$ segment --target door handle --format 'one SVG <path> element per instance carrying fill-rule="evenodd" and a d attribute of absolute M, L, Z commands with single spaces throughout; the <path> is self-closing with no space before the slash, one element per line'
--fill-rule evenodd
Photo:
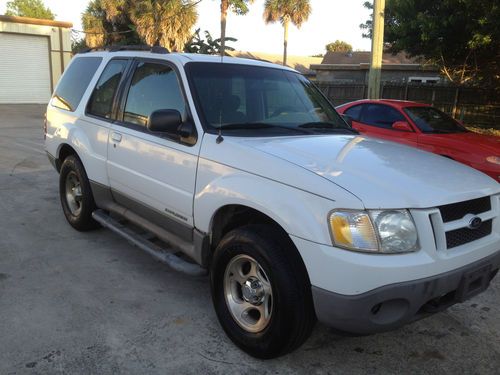
<path fill-rule="evenodd" d="M 116 142 L 117 143 L 121 142 L 122 136 L 120 133 L 112 132 L 111 137 L 112 141 Z"/>

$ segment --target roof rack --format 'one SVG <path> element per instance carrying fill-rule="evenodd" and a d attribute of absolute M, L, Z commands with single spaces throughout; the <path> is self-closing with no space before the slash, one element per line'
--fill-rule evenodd
<path fill-rule="evenodd" d="M 162 54 L 166 54 L 170 53 L 168 49 L 164 47 L 160 46 L 138 45 L 110 45 L 112 46 L 97 47 L 87 48 L 82 50 L 78 52 L 78 54 L 91 52 L 94 51 L 107 51 L 111 52 L 126 51 L 149 51 L 152 53 Z"/>

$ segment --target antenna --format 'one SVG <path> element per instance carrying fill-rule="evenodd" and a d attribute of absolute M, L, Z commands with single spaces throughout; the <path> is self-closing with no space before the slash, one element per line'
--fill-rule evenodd
<path fill-rule="evenodd" d="M 218 136 L 216 139 L 216 143 L 218 144 L 222 143 L 224 139 L 222 135 L 222 99 L 221 101 L 221 107 L 219 113 L 219 123 Z"/>

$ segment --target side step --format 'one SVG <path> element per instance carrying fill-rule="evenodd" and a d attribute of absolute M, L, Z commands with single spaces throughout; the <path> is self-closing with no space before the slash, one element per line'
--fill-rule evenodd
<path fill-rule="evenodd" d="M 171 253 L 160 247 L 150 241 L 114 219 L 108 215 L 105 211 L 98 209 L 92 213 L 92 217 L 104 227 L 108 228 L 114 232 L 121 236 L 134 245 L 168 266 L 177 271 L 193 276 L 202 276 L 207 274 L 207 270 L 194 263 L 190 263 Z"/>

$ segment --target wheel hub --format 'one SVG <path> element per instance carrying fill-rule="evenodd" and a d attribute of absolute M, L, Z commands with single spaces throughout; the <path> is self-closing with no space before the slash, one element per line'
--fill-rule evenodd
<path fill-rule="evenodd" d="M 224 293 L 227 306 L 236 323 L 242 328 L 248 332 L 255 333 L 263 331 L 270 323 L 274 304 L 272 287 L 269 279 L 261 265 L 253 258 L 245 254 L 241 254 L 234 257 L 227 265 L 224 276 Z"/>
<path fill-rule="evenodd" d="M 250 277 L 242 286 L 242 291 L 243 299 L 247 302 L 251 303 L 253 305 L 260 305 L 263 301 L 265 296 L 265 292 L 264 287 L 262 283 L 258 278 L 254 277 Z"/>
<path fill-rule="evenodd" d="M 80 182 L 75 172 L 71 170 L 66 177 L 65 187 L 65 191 L 66 201 L 69 209 L 72 214 L 76 216 L 80 214 L 82 203 L 82 191 Z"/>

